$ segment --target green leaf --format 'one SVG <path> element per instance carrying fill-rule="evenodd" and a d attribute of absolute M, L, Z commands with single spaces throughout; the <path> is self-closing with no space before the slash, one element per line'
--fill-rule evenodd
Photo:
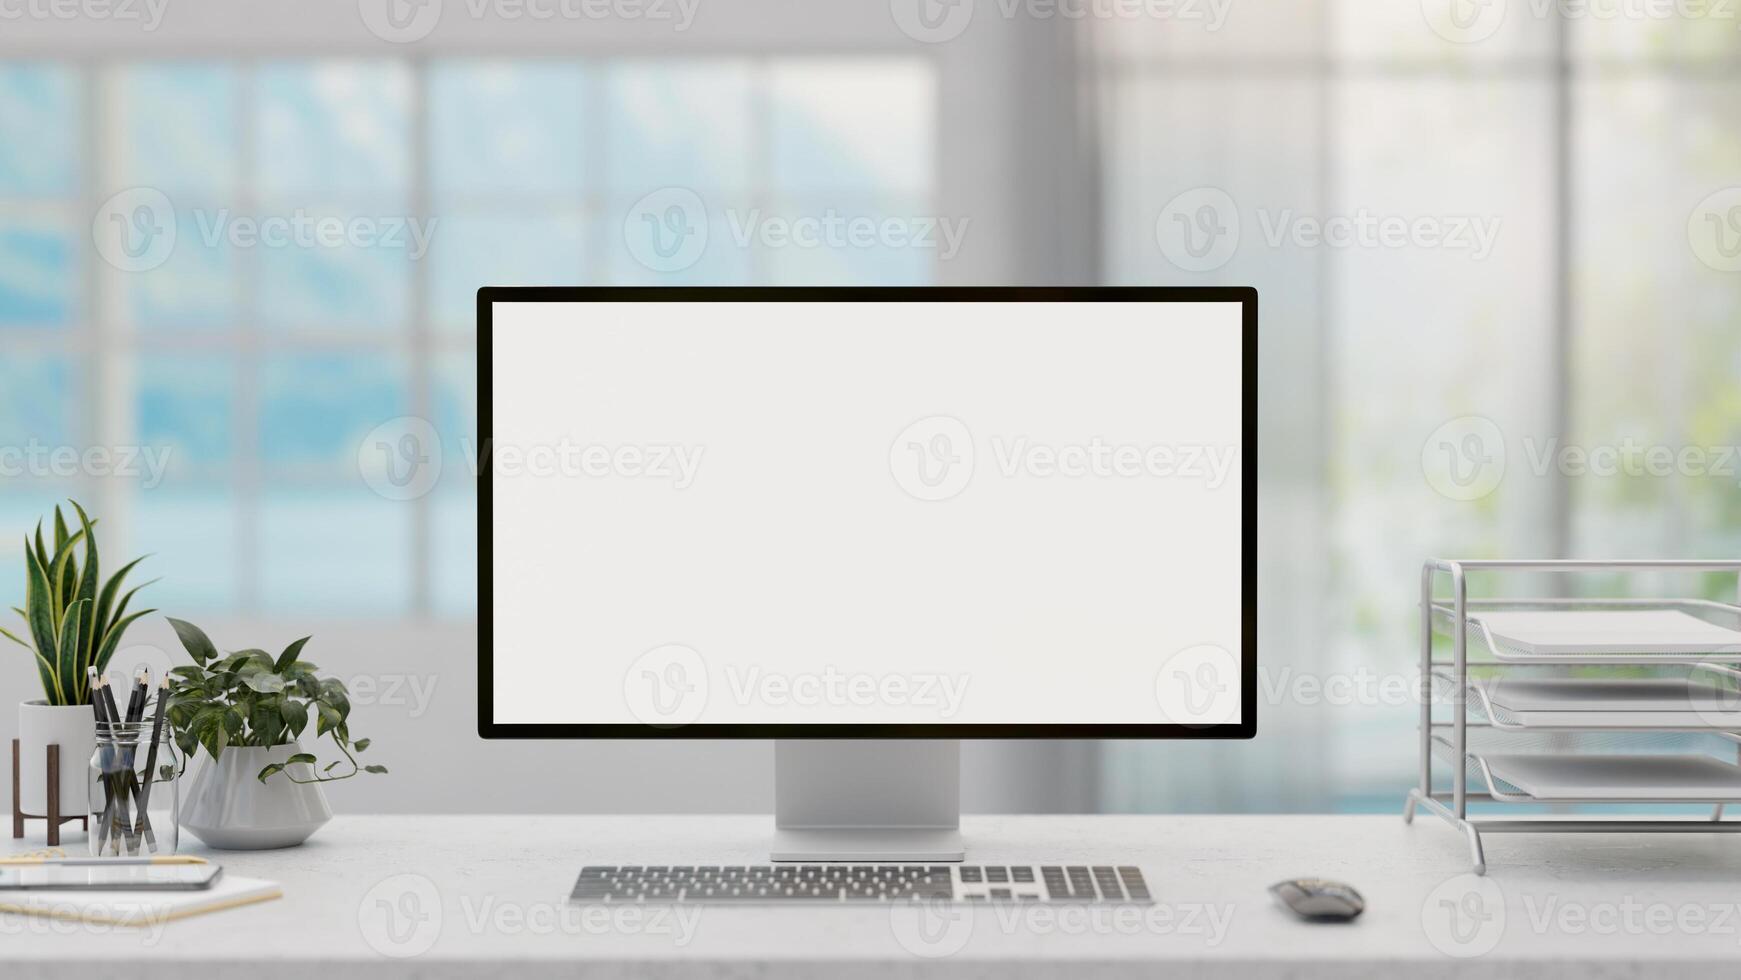
<path fill-rule="evenodd" d="M 355 751 L 362 752 L 367 750 L 371 743 L 371 739 L 365 738 L 357 741 L 353 747 Z"/>
<path fill-rule="evenodd" d="M 303 703 L 286 699 L 280 709 L 280 714 L 292 736 L 299 736 L 306 727 L 308 722 L 307 706 Z"/>
<path fill-rule="evenodd" d="M 25 546 L 27 565 L 27 621 L 39 656 L 46 660 L 57 657 L 55 614 L 51 612 L 52 594 L 44 567 L 26 539 Z M 57 667 L 50 675 L 43 678 L 45 695 L 51 704 L 62 705 L 67 703 Z"/>
<path fill-rule="evenodd" d="M 260 771 L 257 778 L 260 782 L 265 783 L 272 776 L 282 771 L 286 767 L 282 764 L 269 764 Z"/>
<path fill-rule="evenodd" d="M 289 757 L 285 765 L 300 763 L 315 764 L 317 761 L 316 755 L 309 753 L 296 753 Z"/>
<path fill-rule="evenodd" d="M 85 561 L 78 580 L 77 601 L 89 603 L 89 607 L 84 611 L 82 628 L 77 635 L 77 651 L 79 674 L 83 676 L 85 667 L 94 663 L 98 652 L 100 628 L 95 617 L 99 586 L 99 557 L 91 520 L 77 501 L 70 501 L 78 515 L 84 535 Z"/>
<path fill-rule="evenodd" d="M 259 740 L 259 744 L 269 745 L 278 743 L 278 736 L 283 727 L 276 699 L 268 698 L 255 702 L 248 713 L 248 722 L 253 735 Z"/>
<path fill-rule="evenodd" d="M 228 732 L 224 724 L 219 723 L 206 726 L 199 734 L 199 741 L 206 749 L 214 761 L 218 760 L 229 741 Z"/>
<path fill-rule="evenodd" d="M 243 675 L 243 682 L 251 689 L 262 694 L 275 694 L 283 691 L 286 683 L 283 677 L 261 670 L 257 670 Z"/>
<path fill-rule="evenodd" d="M 63 616 L 66 607 L 71 604 L 76 588 L 77 575 L 76 552 L 74 545 L 83 534 L 82 530 L 64 549 L 57 549 L 53 555 L 48 570 L 48 576 L 55 604 Z M 61 621 L 57 618 L 57 627 Z"/>
<path fill-rule="evenodd" d="M 0 636 L 3 636 L 24 647 L 34 652 L 34 647 L 24 641 L 6 629 L 0 627 Z"/>
<path fill-rule="evenodd" d="M 297 661 L 301 651 L 312 637 L 306 636 L 292 642 L 281 654 L 273 666 L 274 671 L 281 674 Z"/>
<path fill-rule="evenodd" d="M 55 551 L 57 555 L 66 547 L 69 541 L 69 530 L 61 508 L 57 503 L 54 513 L 54 541 Z"/>
<path fill-rule="evenodd" d="M 376 764 L 373 764 L 362 767 L 363 771 L 376 774 L 388 774 L 387 768 L 381 765 Z"/>
<path fill-rule="evenodd" d="M 343 721 L 343 716 L 332 706 L 324 701 L 316 701 L 315 705 L 318 712 L 317 735 L 325 734 L 328 730 L 338 727 Z"/>
<path fill-rule="evenodd" d="M 175 677 L 184 678 L 194 683 L 201 683 L 208 677 L 207 673 L 202 667 L 195 665 L 183 665 L 169 669 L 169 673 Z"/>
<path fill-rule="evenodd" d="M 99 647 L 95 663 L 99 673 L 105 672 L 123 634 L 132 622 L 158 611 L 154 608 L 139 611 L 124 618 L 113 626 Z"/>
<path fill-rule="evenodd" d="M 89 600 L 81 598 L 70 607 L 61 628 L 60 643 L 56 672 L 61 679 L 61 688 L 63 693 L 73 686 L 70 679 L 85 675 L 80 660 L 81 624 L 90 604 Z"/>
<path fill-rule="evenodd" d="M 63 595 L 60 590 L 58 569 L 44 545 L 42 534 L 42 525 L 39 520 L 35 530 L 35 552 L 31 551 L 30 541 L 27 536 L 25 548 L 28 557 L 33 555 L 37 563 L 43 568 L 45 575 L 49 575 L 47 596 L 53 613 L 53 622 L 57 632 L 61 615 L 64 609 Z M 48 655 L 53 657 L 53 651 L 49 651 Z"/>
<path fill-rule="evenodd" d="M 201 629 L 188 622 L 170 617 L 166 617 L 184 647 L 197 664 L 203 666 L 218 656 L 216 649 L 209 638 Z"/>
<path fill-rule="evenodd" d="M 245 719 L 243 714 L 236 706 L 226 707 L 222 716 L 224 728 L 232 735 L 240 734 L 244 727 Z"/>
<path fill-rule="evenodd" d="M 126 575 L 147 556 L 142 556 L 124 566 L 102 586 L 96 605 L 96 617 L 94 623 L 99 644 L 105 636 L 115 620 L 119 617 L 115 609 L 115 602 Z"/>
<path fill-rule="evenodd" d="M 331 772 L 335 768 L 341 764 L 342 760 L 335 760 L 324 767 L 322 771 L 323 775 Z"/>

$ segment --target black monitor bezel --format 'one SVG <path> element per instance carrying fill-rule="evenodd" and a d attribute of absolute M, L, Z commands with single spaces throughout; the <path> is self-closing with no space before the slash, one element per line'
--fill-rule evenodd
<path fill-rule="evenodd" d="M 1255 736 L 1257 699 L 1256 604 L 1258 292 L 1250 287 L 498 287 L 481 287 L 477 294 L 477 405 L 479 458 L 476 462 L 478 515 L 478 733 L 486 739 L 939 738 L 947 739 L 1000 738 L 1250 739 Z M 1242 308 L 1242 387 L 1241 722 L 1223 724 L 695 724 L 680 726 L 629 724 L 497 723 L 493 715 L 493 555 L 492 490 L 489 452 L 492 430 L 492 316 L 495 303 L 643 302 L 1060 302 L 1239 303 Z"/>

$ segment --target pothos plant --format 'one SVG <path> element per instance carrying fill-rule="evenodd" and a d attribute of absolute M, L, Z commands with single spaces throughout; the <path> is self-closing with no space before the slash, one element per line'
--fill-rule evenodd
<path fill-rule="evenodd" d="M 310 636 L 295 640 L 275 658 L 259 648 L 220 654 L 204 631 L 187 621 L 167 618 L 194 664 L 172 668 L 166 715 L 185 763 L 202 746 L 216 763 L 227 747 L 268 747 L 295 743 L 312 720 L 317 737 L 328 736 L 343 758 L 320 768 L 313 779 L 299 779 L 286 768 L 297 763 L 319 764 L 314 753 L 297 752 L 285 762 L 266 765 L 256 776 L 262 783 L 281 772 L 296 783 L 327 782 L 350 778 L 360 772 L 387 773 L 382 765 L 360 765 L 354 756 L 370 747 L 370 739 L 351 740 L 348 721 L 351 706 L 344 683 L 335 678 L 317 676 L 317 666 L 299 657 Z M 348 763 L 350 769 L 334 775 L 333 770 Z"/>

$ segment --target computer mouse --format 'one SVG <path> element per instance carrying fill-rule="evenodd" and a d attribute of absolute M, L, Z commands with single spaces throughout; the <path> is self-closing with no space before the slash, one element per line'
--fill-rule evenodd
<path fill-rule="evenodd" d="M 1270 891 L 1280 903 L 1302 918 L 1311 921 L 1348 921 L 1360 915 L 1366 905 L 1360 893 L 1349 885 L 1325 879 L 1303 878 L 1283 881 L 1271 886 Z"/>

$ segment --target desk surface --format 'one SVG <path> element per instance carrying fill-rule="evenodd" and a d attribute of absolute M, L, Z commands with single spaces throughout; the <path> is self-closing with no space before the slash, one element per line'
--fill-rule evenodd
<path fill-rule="evenodd" d="M 1462 837 L 1429 816 L 1406 828 L 1399 817 L 1237 816 L 966 817 L 971 861 L 1082 864 L 1126 862 L 1142 865 L 1159 905 L 1152 909 L 1097 913 L 1041 907 L 974 907 L 956 916 L 874 907 L 563 910 L 562 899 L 582 864 L 715 864 L 763 862 L 771 819 L 761 817 L 376 817 L 340 817 L 300 849 L 212 854 L 232 873 L 281 881 L 283 900 L 134 931 L 0 915 L 0 954 L 8 979 L 220 976 L 390 980 L 401 977 L 868 977 L 876 976 L 1155 977 L 1648 976 L 1734 968 L 1741 941 L 1741 843 L 1725 835 L 1490 836 L 1488 879 L 1468 877 Z M 1341 878 L 1364 891 L 1369 911 L 1352 925 L 1306 926 L 1271 904 L 1267 885 L 1299 874 Z M 222 973 L 192 973 L 190 967 L 237 968 Z"/>

